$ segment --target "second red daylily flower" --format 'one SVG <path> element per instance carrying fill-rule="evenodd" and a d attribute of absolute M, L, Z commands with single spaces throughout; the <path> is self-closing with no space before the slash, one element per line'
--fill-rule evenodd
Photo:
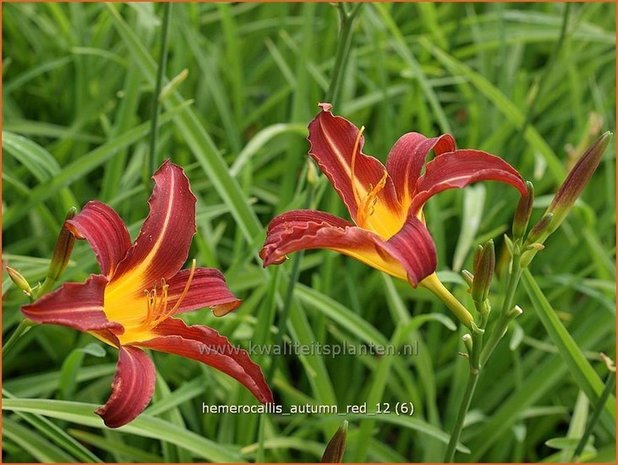
<path fill-rule="evenodd" d="M 235 309 L 240 303 L 227 286 L 222 274 L 217 269 L 191 267 L 181 270 L 187 258 L 192 238 L 195 233 L 195 197 L 191 191 L 188 179 L 181 168 L 167 161 L 154 175 L 155 187 L 149 202 L 150 211 L 133 246 L 126 227 L 116 212 L 105 204 L 95 201 L 89 202 L 79 214 L 64 224 L 79 239 L 86 239 L 96 254 L 102 274 L 93 275 L 84 283 L 66 283 L 57 290 L 22 308 L 25 316 L 36 322 L 62 325 L 86 332 L 119 349 L 120 354 L 109 400 L 97 412 L 109 427 L 119 427 L 129 422 L 142 412 L 151 399 L 155 385 L 155 370 L 152 361 L 142 349 L 150 349 L 179 355 L 205 363 L 233 377 L 247 387 L 260 402 L 273 402 L 272 394 L 258 366 L 252 362 L 246 352 L 232 346 L 228 340 L 213 329 L 203 326 L 188 326 L 175 315 L 209 306 L 218 317 Z"/>
<path fill-rule="evenodd" d="M 385 167 L 379 160 L 363 153 L 363 131 L 344 118 L 331 114 L 331 104 L 320 104 L 321 111 L 309 125 L 310 154 L 327 177 L 347 207 L 354 223 L 324 212 L 305 210 L 290 211 L 277 216 L 269 225 L 265 244 L 260 253 L 265 266 L 282 263 L 289 253 L 304 249 L 326 248 L 348 255 L 384 272 L 408 281 L 414 286 L 421 283 L 434 290 L 441 285 L 435 276 L 436 264 L 435 245 L 424 223 L 422 207 L 430 197 L 447 189 L 464 187 L 472 182 L 488 180 L 498 181 L 512 185 L 523 195 L 527 195 L 526 184 L 518 172 L 504 160 L 480 150 L 457 150 L 453 137 L 447 134 L 432 138 L 413 132 L 403 135 L 392 147 Z M 425 164 L 426 157 L 432 149 L 436 158 Z"/>

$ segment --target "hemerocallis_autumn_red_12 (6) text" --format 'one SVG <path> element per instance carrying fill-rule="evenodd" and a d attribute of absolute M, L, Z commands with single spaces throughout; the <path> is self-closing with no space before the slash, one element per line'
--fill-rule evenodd
<path fill-rule="evenodd" d="M 435 274 L 437 263 L 435 244 L 425 225 L 423 206 L 429 198 L 447 189 L 464 187 L 476 181 L 498 181 L 515 187 L 523 197 L 528 194 L 526 184 L 518 171 L 501 158 L 483 151 L 470 149 L 456 149 L 455 141 L 449 133 L 430 138 L 416 132 L 409 132 L 400 137 L 391 149 L 385 166 L 377 159 L 362 152 L 364 143 L 363 128 L 359 128 L 343 117 L 333 115 L 330 104 L 322 103 L 318 114 L 309 125 L 309 152 L 345 204 L 353 222 L 325 212 L 310 210 L 295 210 L 286 212 L 274 218 L 269 224 L 265 243 L 260 253 L 265 266 L 282 263 L 289 253 L 305 249 L 329 249 L 352 257 L 393 276 L 408 281 L 414 288 L 420 283 L 438 294 L 443 294 L 444 287 Z M 432 149 L 436 158 L 426 163 L 426 158 Z"/>
<path fill-rule="evenodd" d="M 221 272 L 212 268 L 195 267 L 195 259 L 190 268 L 183 269 L 196 228 L 196 198 L 191 190 L 189 180 L 182 169 L 168 160 L 153 175 L 155 186 L 149 201 L 150 212 L 143 224 L 136 240 L 132 245 L 127 228 L 117 213 L 110 206 L 98 201 L 91 201 L 74 217 L 63 225 L 77 238 L 87 240 L 96 255 L 102 274 L 93 274 L 83 283 L 65 283 L 57 290 L 22 308 L 24 315 L 35 322 L 60 325 L 87 332 L 119 350 L 119 358 L 109 401 L 96 411 L 108 427 L 120 427 L 137 417 L 149 403 L 154 391 L 156 377 L 154 363 L 142 348 L 175 354 L 207 364 L 238 380 L 262 403 L 273 403 L 273 397 L 260 368 L 249 357 L 246 351 L 232 346 L 228 339 L 210 327 L 195 325 L 190 327 L 176 315 L 210 306 L 216 316 L 222 316 L 238 307 L 240 302 L 229 289 Z"/>

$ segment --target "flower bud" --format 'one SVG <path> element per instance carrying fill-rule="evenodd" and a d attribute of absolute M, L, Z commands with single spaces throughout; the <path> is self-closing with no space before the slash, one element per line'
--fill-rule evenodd
<path fill-rule="evenodd" d="M 63 225 L 63 226 L 58 236 L 51 260 L 47 275 L 47 279 L 54 282 L 58 280 L 68 264 L 73 248 L 75 241 L 75 236 Z M 74 217 L 77 210 L 73 207 L 68 212 L 66 216 L 65 221 Z"/>
<path fill-rule="evenodd" d="M 321 459 L 321 463 L 341 463 L 344 455 L 346 443 L 348 423 L 346 419 L 341 426 L 333 436 L 329 442 L 325 450 Z"/>
<path fill-rule="evenodd" d="M 462 270 L 461 274 L 463 278 L 471 289 L 473 284 L 474 276 L 472 273 L 467 270 L 463 269 L 465 270 Z"/>
<path fill-rule="evenodd" d="M 511 320 L 512 320 L 518 317 L 523 314 L 523 310 L 517 305 L 516 305 L 507 313 L 507 317 Z"/>
<path fill-rule="evenodd" d="M 524 268 L 528 267 L 534 257 L 539 251 L 543 250 L 545 246 L 539 242 L 535 242 L 528 245 L 522 254 L 520 258 L 520 267 Z"/>
<path fill-rule="evenodd" d="M 471 335 L 467 333 L 462 336 L 462 340 L 466 349 L 468 355 L 472 357 L 473 349 L 473 340 Z"/>
<path fill-rule="evenodd" d="M 495 266 L 495 253 L 493 240 L 489 240 L 482 246 L 479 245 L 476 252 L 474 260 L 474 276 L 471 293 L 474 301 L 480 302 L 486 301 L 489 290 Z"/>
<path fill-rule="evenodd" d="M 30 296 L 32 293 L 32 289 L 30 285 L 23 275 L 16 270 L 6 265 L 6 271 L 13 283 L 27 295 Z"/>
<path fill-rule="evenodd" d="M 553 214 L 549 222 L 544 228 L 538 228 L 539 237 L 533 240 L 541 243 L 559 227 L 566 217 L 577 199 L 581 194 L 601 161 L 603 154 L 611 139 L 612 133 L 608 131 L 601 136 L 582 156 L 571 170 L 555 195 L 545 214 Z"/>
<path fill-rule="evenodd" d="M 526 184 L 528 192 L 527 195 L 521 197 L 514 215 L 512 227 L 513 238 L 516 240 L 521 239 L 525 234 L 532 211 L 534 196 L 534 189 L 533 184 L 527 180 Z"/>

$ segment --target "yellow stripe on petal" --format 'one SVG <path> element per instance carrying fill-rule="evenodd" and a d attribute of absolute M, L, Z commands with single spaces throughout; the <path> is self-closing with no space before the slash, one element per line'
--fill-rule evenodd
<path fill-rule="evenodd" d="M 384 165 L 377 159 L 362 152 L 364 127 L 358 128 L 344 118 L 332 115 L 329 104 L 320 104 L 322 110 L 309 125 L 310 155 L 318 164 L 346 205 L 353 220 L 358 226 L 371 225 L 371 229 L 382 237 L 392 236 L 405 221 L 406 212 L 402 210 L 395 189 Z M 381 214 L 382 211 L 388 212 L 390 216 L 401 216 L 399 223 L 388 221 L 386 229 L 380 226 L 381 221 L 367 220 L 371 216 Z"/>

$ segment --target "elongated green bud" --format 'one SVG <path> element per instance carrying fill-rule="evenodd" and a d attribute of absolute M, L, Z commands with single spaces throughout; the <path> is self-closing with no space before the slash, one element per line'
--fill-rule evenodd
<path fill-rule="evenodd" d="M 32 293 L 32 289 L 30 285 L 23 275 L 16 270 L 6 265 L 6 271 L 13 283 L 27 295 L 30 296 Z"/>
<path fill-rule="evenodd" d="M 68 264 L 73 248 L 75 241 L 75 236 L 63 225 L 63 226 L 58 236 L 51 260 L 47 275 L 47 279 L 54 282 L 58 280 Z M 77 211 L 73 206 L 68 212 L 66 216 L 65 221 L 74 217 Z"/>
<path fill-rule="evenodd" d="M 348 423 L 345 419 L 344 422 L 330 440 L 325 450 L 321 459 L 321 463 L 341 463 L 343 459 L 344 451 L 345 453 Z"/>
<path fill-rule="evenodd" d="M 604 153 L 612 137 L 612 133 L 608 131 L 601 136 L 582 156 L 571 170 L 555 195 L 543 218 L 535 226 L 531 232 L 527 242 L 536 242 L 543 243 L 560 225 L 566 217 L 577 199 L 582 193 L 601 161 Z M 545 218 L 551 213 L 549 220 Z M 545 220 L 546 224 L 539 224 Z"/>
<path fill-rule="evenodd" d="M 582 192 L 600 163 L 604 153 L 611 139 L 612 133 L 608 131 L 601 136 L 584 154 L 575 165 L 570 172 L 552 201 L 547 211 L 554 214 L 551 225 L 555 230 L 564 219 L 575 202 Z"/>
<path fill-rule="evenodd" d="M 513 220 L 512 231 L 514 240 L 522 239 L 525 234 L 532 211 L 534 196 L 534 189 L 533 185 L 529 180 L 526 183 L 528 194 L 520 198 Z"/>
<path fill-rule="evenodd" d="M 495 252 L 493 240 L 488 240 L 483 246 L 479 245 L 476 252 L 474 260 L 474 276 L 471 293 L 474 301 L 478 302 L 482 302 L 486 300 L 489 292 L 489 290 L 495 267 Z"/>

